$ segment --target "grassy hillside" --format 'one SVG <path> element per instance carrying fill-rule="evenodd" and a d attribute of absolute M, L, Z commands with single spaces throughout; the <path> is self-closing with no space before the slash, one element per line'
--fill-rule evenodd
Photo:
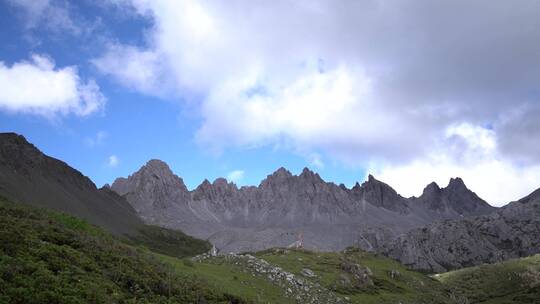
<path fill-rule="evenodd" d="M 200 262 L 180 257 L 206 247 L 206 243 L 165 230 L 150 227 L 144 232 L 145 238 L 126 242 L 83 220 L 60 213 L 10 203 L 0 199 L 0 287 L 0 303 L 301 303 L 296 295 L 266 276 L 247 271 L 248 265 L 236 262 L 226 257 L 212 257 Z M 295 274 L 304 282 L 303 288 L 316 285 L 320 294 L 333 293 L 351 303 L 415 303 L 419 299 L 431 303 L 451 303 L 448 292 L 437 282 L 421 274 L 408 271 L 393 261 L 358 252 L 317 254 L 303 251 L 275 250 L 257 253 L 256 256 Z M 342 270 L 345 259 L 349 263 L 360 263 L 370 268 L 373 285 L 360 286 L 354 282 L 354 274 L 350 269 Z M 317 276 L 313 278 L 302 277 L 301 270 L 310 267 Z M 340 285 L 335 283 L 342 273 L 350 278 L 349 284 Z M 176 240 L 176 246 L 163 247 L 163 240 Z M 134 241 L 147 244 L 137 247 Z M 157 247 L 160 253 L 148 250 Z"/>
<path fill-rule="evenodd" d="M 125 236 L 125 241 L 129 244 L 147 247 L 149 249 L 154 252 L 175 257 L 185 257 L 192 256 L 209 251 L 211 248 L 211 244 L 207 241 L 200 240 L 187 235 L 180 231 L 172 230 L 160 227 L 148 225 L 143 225 L 136 234 Z"/>
<path fill-rule="evenodd" d="M 204 280 L 190 274 L 171 270 L 152 253 L 145 249 L 124 244 L 104 231 L 76 218 L 59 213 L 25 207 L 2 201 L 0 203 L 0 287 L 0 303 L 196 303 L 204 301 L 211 303 L 228 303 L 232 300 L 242 302 L 232 296 L 212 290 Z"/>
<path fill-rule="evenodd" d="M 473 267 L 445 273 L 434 276 L 445 285 L 454 289 L 458 293 L 469 298 L 471 303 L 496 304 L 540 303 L 540 255 L 536 255 L 530 257 L 508 261 L 496 264 Z"/>
<path fill-rule="evenodd" d="M 438 282 L 423 274 L 408 270 L 400 264 L 392 260 L 357 250 L 347 250 L 341 253 L 316 253 L 305 251 L 282 249 L 274 249 L 256 253 L 256 256 L 277 265 L 294 274 L 306 277 L 304 268 L 311 270 L 314 276 L 308 279 L 317 283 L 341 297 L 350 299 L 350 303 L 456 303 L 451 291 Z"/>
<path fill-rule="evenodd" d="M 236 265 L 232 263 L 194 262 L 188 259 L 178 259 L 167 256 L 161 256 L 162 261 L 178 272 L 191 275 L 205 281 L 216 293 L 229 294 L 248 303 L 270 303 L 291 304 L 296 302 L 284 294 L 284 290 L 261 277 L 256 277 L 245 271 L 242 265 Z M 221 257 L 216 257 L 212 260 L 221 260 Z"/>
<path fill-rule="evenodd" d="M 486 265 L 438 275 L 436 279 L 407 269 L 393 260 L 356 250 L 349 250 L 339 253 L 319 253 L 300 250 L 275 249 L 249 254 L 212 257 L 206 256 L 195 261 L 187 257 L 208 249 L 208 243 L 188 237 L 179 232 L 148 226 L 137 239 L 121 239 L 83 220 L 60 213 L 14 204 L 0 198 L 0 303 L 281 303 L 467 303 L 463 300 L 466 296 L 473 303 L 533 303 L 540 298 L 540 255 L 493 265 Z"/>

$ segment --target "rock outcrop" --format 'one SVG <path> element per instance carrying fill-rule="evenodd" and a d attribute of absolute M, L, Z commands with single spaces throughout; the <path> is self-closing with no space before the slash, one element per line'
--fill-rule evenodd
<path fill-rule="evenodd" d="M 249 254 L 237 254 L 231 253 L 218 258 L 213 258 L 209 255 L 202 255 L 194 257 L 192 260 L 196 262 L 216 263 L 218 264 L 227 263 L 239 266 L 246 272 L 254 276 L 267 280 L 284 291 L 285 296 L 292 299 L 297 303 L 307 303 L 311 304 L 328 303 L 343 304 L 351 302 L 336 295 L 335 293 L 317 283 L 311 281 L 296 275 L 270 263 L 265 260 L 255 257 Z M 315 274 L 310 270 L 313 273 L 311 277 L 315 277 Z"/>
<path fill-rule="evenodd" d="M 372 175 L 368 175 L 368 180 L 360 186 L 357 182 L 350 192 L 357 201 L 366 201 L 375 206 L 405 214 L 411 211 L 406 199 L 400 195 L 392 188 L 388 185 L 375 179 Z"/>
<path fill-rule="evenodd" d="M 434 223 L 421 228 L 414 229 L 399 237 L 384 246 L 380 251 L 389 256 L 414 269 L 432 272 L 439 272 L 486 263 L 493 263 L 512 258 L 527 256 L 540 252 L 540 189 L 521 200 L 513 202 L 491 214 L 459 220 L 450 220 Z M 462 210 L 470 210 L 470 205 L 464 204 Z"/>

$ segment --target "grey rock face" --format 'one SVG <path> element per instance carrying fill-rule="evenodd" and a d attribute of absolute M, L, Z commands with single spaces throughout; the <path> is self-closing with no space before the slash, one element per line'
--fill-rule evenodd
<path fill-rule="evenodd" d="M 326 182 L 317 174 L 306 168 L 297 176 L 282 168 L 269 175 L 258 186 L 240 187 L 220 177 L 211 183 L 206 180 L 193 191 L 188 191 L 181 179 L 172 173 L 164 162 L 153 160 L 127 178 L 118 178 L 110 188 L 126 198 L 146 222 L 181 230 L 196 237 L 208 239 L 222 252 L 236 252 L 266 249 L 272 247 L 284 247 L 299 241 L 299 235 L 303 235 L 303 245 L 307 248 L 327 251 L 340 250 L 352 245 L 369 250 L 376 250 L 385 242 L 406 231 L 432 222 L 439 219 L 454 218 L 469 214 L 469 209 L 482 214 L 490 212 L 494 209 L 481 200 L 470 200 L 460 212 L 453 210 L 459 207 L 454 198 L 471 197 L 470 192 L 465 186 L 439 190 L 442 194 L 435 195 L 431 198 L 405 199 L 388 185 L 370 176 L 367 181 L 350 189 L 344 186 Z M 477 203 L 486 204 L 487 208 L 467 208 Z M 445 206 L 441 211 L 429 206 Z"/>
<path fill-rule="evenodd" d="M 415 203 L 423 205 L 429 210 L 433 211 L 439 214 L 444 218 L 454 218 L 459 216 L 478 215 L 487 214 L 495 209 L 480 198 L 473 192 L 468 190 L 461 178 L 452 178 L 446 188 L 440 188 L 436 183 L 432 183 L 427 186 L 420 197 L 412 199 Z"/>
<path fill-rule="evenodd" d="M 410 212 L 407 200 L 401 196 L 393 189 L 389 185 L 377 180 L 371 175 L 368 176 L 368 181 L 364 182 L 361 186 L 358 183 L 352 188 L 351 193 L 356 200 L 361 201 L 365 200 L 365 201 L 369 202 L 375 206 L 402 213 L 406 213 Z"/>
<path fill-rule="evenodd" d="M 506 259 L 526 256 L 540 252 L 540 189 L 525 198 L 510 204 L 491 214 L 459 220 L 450 220 L 434 223 L 422 228 L 414 229 L 386 244 L 380 251 L 385 254 L 415 269 L 433 272 L 438 272 L 486 263 L 498 262 Z"/>
<path fill-rule="evenodd" d="M 138 213 L 143 215 L 149 212 L 153 212 L 166 209 L 173 204 L 185 204 L 190 198 L 189 192 L 182 179 L 172 173 L 167 164 L 159 160 L 150 160 L 137 172 L 127 178 L 119 178 L 113 184 L 112 189 L 120 195 L 125 196 Z"/>

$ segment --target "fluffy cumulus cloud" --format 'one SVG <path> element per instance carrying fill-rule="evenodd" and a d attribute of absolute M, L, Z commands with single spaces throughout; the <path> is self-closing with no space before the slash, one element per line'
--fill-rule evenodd
<path fill-rule="evenodd" d="M 46 56 L 34 54 L 29 61 L 17 62 L 10 66 L 0 61 L 0 110 L 16 113 L 28 113 L 53 118 L 60 115 L 74 114 L 80 116 L 85 116 L 100 110 L 105 102 L 105 98 L 101 93 L 99 87 L 93 80 L 82 81 L 76 68 L 71 66 L 56 69 L 54 62 Z"/>
<path fill-rule="evenodd" d="M 537 187 L 540 141 L 537 115 L 540 111 L 538 83 L 540 76 L 540 2 L 532 0 L 515 2 L 471 1 L 314 1 L 213 1 L 117 0 L 112 1 L 153 21 L 147 32 L 147 45 L 126 45 L 112 44 L 104 55 L 94 61 L 98 68 L 126 85 L 147 94 L 160 95 L 163 90 L 181 95 L 183 99 L 199 101 L 202 124 L 195 137 L 202 145 L 218 152 L 231 146 L 279 145 L 305 155 L 308 160 L 315 155 L 370 169 L 391 181 L 397 176 L 426 174 L 430 177 L 406 180 L 411 186 L 403 186 L 404 192 L 418 194 L 424 184 L 434 179 L 440 182 L 451 176 L 462 175 L 473 189 L 493 202 L 498 203 Z M 499 184 L 505 184 L 508 195 L 501 194 Z"/>

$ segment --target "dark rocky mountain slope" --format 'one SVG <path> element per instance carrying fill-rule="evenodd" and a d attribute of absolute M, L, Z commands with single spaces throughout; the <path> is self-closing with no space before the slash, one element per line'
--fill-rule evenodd
<path fill-rule="evenodd" d="M 106 228 L 110 231 L 117 234 L 133 233 L 144 224 L 138 217 L 134 209 L 124 199 L 108 189 L 97 189 L 95 185 L 90 179 L 61 161 L 44 154 L 22 136 L 12 133 L 0 133 L 0 194 L 10 200 L 24 203 L 39 207 L 49 208 L 75 215 L 86 219 L 92 223 Z"/>
<path fill-rule="evenodd" d="M 422 228 L 414 229 L 402 235 L 385 245 L 381 252 L 414 269 L 432 272 L 438 272 L 486 263 L 492 263 L 514 258 L 528 256 L 540 252 L 540 189 L 518 201 L 510 203 L 491 214 L 459 220 L 450 220 L 434 223 Z"/>
<path fill-rule="evenodd" d="M 92 224 L 102 227 L 123 239 L 135 244 L 141 244 L 158 252 L 175 256 L 192 255 L 204 252 L 210 249 L 208 242 L 192 238 L 179 231 L 174 231 L 159 227 L 147 225 L 140 218 L 135 210 L 125 199 L 107 187 L 98 190 L 94 183 L 88 178 L 62 161 L 55 159 L 44 154 L 22 136 L 12 133 L 0 133 L 0 197 L 4 197 L 14 202 L 27 204 L 36 207 L 56 210 L 85 219 Z"/>
<path fill-rule="evenodd" d="M 339 250 L 352 245 L 371 250 L 379 248 L 381 244 L 408 230 L 442 219 L 455 219 L 470 215 L 487 214 L 495 209 L 466 188 L 460 179 L 452 180 L 448 187 L 441 189 L 437 186 L 437 191 L 425 191 L 421 197 L 408 199 L 401 196 L 388 185 L 370 176 L 362 185 L 358 184 L 351 189 L 326 182 L 317 174 L 306 168 L 297 176 L 282 168 L 268 176 L 257 186 L 238 187 L 222 178 L 217 179 L 211 183 L 206 180 L 193 191 L 188 190 L 180 177 L 176 176 L 163 161 L 151 160 L 138 171 L 127 178 L 119 178 L 112 184 L 111 189 L 126 198 L 146 222 L 171 228 L 180 229 L 196 237 L 208 239 L 223 251 L 247 251 L 279 246 L 287 246 L 302 239 L 305 247 L 320 250 Z"/>

